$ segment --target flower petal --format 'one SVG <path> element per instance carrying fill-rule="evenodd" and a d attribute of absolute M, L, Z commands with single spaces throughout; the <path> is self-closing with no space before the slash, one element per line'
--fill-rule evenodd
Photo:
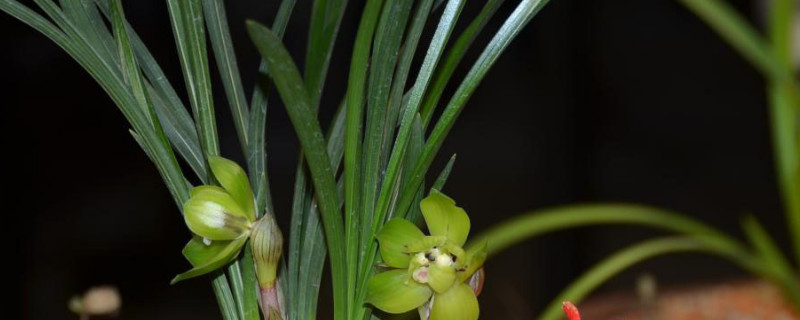
<path fill-rule="evenodd" d="M 212 241 L 210 245 L 206 245 L 201 237 L 197 236 L 193 236 L 191 240 L 187 243 L 182 251 L 185 258 L 190 262 L 192 266 L 198 266 L 206 264 L 220 253 L 232 241 Z"/>
<path fill-rule="evenodd" d="M 432 263 L 429 267 L 428 274 L 428 283 L 434 291 L 438 293 L 442 293 L 448 291 L 454 284 L 457 277 L 456 272 L 454 268 L 450 266 L 443 266 L 436 263 Z"/>
<path fill-rule="evenodd" d="M 469 218 L 463 209 L 455 205 L 455 201 L 435 189 L 432 189 L 430 195 L 421 201 L 420 207 L 431 235 L 436 236 L 446 236 L 448 240 L 462 247 L 467 238 L 470 228 L 470 222 Z"/>
<path fill-rule="evenodd" d="M 424 237 L 422 231 L 409 221 L 401 218 L 393 218 L 385 224 L 377 235 L 381 256 L 384 262 L 391 267 L 400 268 L 407 268 L 410 258 L 406 251 L 406 247 L 418 241 Z"/>
<path fill-rule="evenodd" d="M 190 196 L 193 197 L 197 195 L 202 193 L 209 192 L 227 194 L 227 192 L 222 188 L 218 186 L 208 185 L 201 185 L 196 187 L 195 187 L 190 190 Z"/>
<path fill-rule="evenodd" d="M 244 213 L 230 196 L 226 193 L 221 193 L 210 189 L 197 191 L 183 206 L 185 222 L 191 231 L 199 236 L 213 240 L 231 240 L 239 237 L 245 233 L 251 224 L 247 221 Z"/>
<path fill-rule="evenodd" d="M 211 169 L 215 177 L 219 183 L 232 197 L 247 215 L 250 222 L 255 220 L 255 206 L 253 193 L 246 173 L 238 164 L 228 159 L 216 156 L 210 156 L 208 160 Z"/>
<path fill-rule="evenodd" d="M 477 320 L 479 316 L 479 307 L 477 299 L 471 288 L 467 284 L 460 283 L 449 290 L 443 293 L 435 293 L 430 315 L 430 320 Z"/>
<path fill-rule="evenodd" d="M 180 281 L 206 274 L 223 266 L 235 258 L 238 254 L 248 238 L 244 237 L 233 241 L 227 242 L 227 245 L 214 256 L 206 261 L 206 264 L 195 266 L 192 269 L 177 276 L 171 281 L 171 285 Z"/>
<path fill-rule="evenodd" d="M 422 238 L 406 247 L 406 252 L 411 253 L 427 251 L 431 250 L 436 247 L 443 245 L 447 242 L 447 238 L 443 236 L 423 236 Z"/>
<path fill-rule="evenodd" d="M 381 310 L 390 313 L 403 313 L 414 309 L 422 305 L 429 299 L 432 294 L 432 290 L 426 285 L 418 283 L 410 279 L 406 270 L 398 269 L 381 273 L 374 276 L 368 281 L 367 288 L 366 301 Z"/>

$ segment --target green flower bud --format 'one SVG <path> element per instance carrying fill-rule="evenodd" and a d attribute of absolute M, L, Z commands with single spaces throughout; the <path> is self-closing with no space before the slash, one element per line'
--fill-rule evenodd
<path fill-rule="evenodd" d="M 274 287 L 277 271 L 283 248 L 283 241 L 282 234 L 274 218 L 270 215 L 266 215 L 254 224 L 250 237 L 251 241 L 251 246 L 258 280 L 260 288 L 269 288 Z"/>

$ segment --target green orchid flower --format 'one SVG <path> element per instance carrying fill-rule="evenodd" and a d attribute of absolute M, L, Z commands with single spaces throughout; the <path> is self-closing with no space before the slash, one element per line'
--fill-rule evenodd
<path fill-rule="evenodd" d="M 206 274 L 227 264 L 236 258 L 250 235 L 254 225 L 256 215 L 254 198 L 247 175 L 241 167 L 233 161 L 220 157 L 211 156 L 208 160 L 212 172 L 220 186 L 203 185 L 193 188 L 190 192 L 191 197 L 183 206 L 185 222 L 194 235 L 181 252 L 194 267 L 188 271 L 180 274 L 172 280 L 173 284 L 180 281 Z"/>
<path fill-rule="evenodd" d="M 381 256 L 384 263 L 390 270 L 375 275 L 368 281 L 366 301 L 382 311 L 395 314 L 407 312 L 417 308 L 423 319 L 438 320 L 473 320 L 479 317 L 479 308 L 476 294 L 469 282 L 473 276 L 481 267 L 486 258 L 486 245 L 474 246 L 467 250 L 462 249 L 466 241 L 470 227 L 470 221 L 465 211 L 455 205 L 455 201 L 436 190 L 432 190 L 430 195 L 421 201 L 420 207 L 430 233 L 426 235 L 410 221 L 400 218 L 394 218 L 386 223 L 377 236 Z"/>

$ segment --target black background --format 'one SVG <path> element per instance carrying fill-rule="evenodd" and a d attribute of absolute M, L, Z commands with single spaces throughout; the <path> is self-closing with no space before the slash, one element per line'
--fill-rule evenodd
<path fill-rule="evenodd" d="M 581 202 L 616 201 L 651 204 L 683 212 L 738 236 L 739 219 L 744 212 L 754 212 L 782 244 L 788 243 L 775 179 L 763 78 L 701 22 L 674 0 L 611 0 L 603 1 L 554 0 L 534 19 L 499 60 L 470 101 L 432 168 L 437 172 L 453 152 L 459 156 L 445 191 L 471 214 L 474 232 L 528 210 Z M 2 205 L 4 240 L 15 250 L 2 260 L 16 270 L 5 273 L 5 285 L 18 287 L 22 319 L 68 319 L 66 304 L 70 296 L 96 284 L 112 283 L 121 289 L 124 301 L 121 319 L 219 319 L 219 313 L 208 281 L 196 280 L 169 287 L 170 278 L 189 267 L 179 252 L 190 235 L 153 166 L 130 138 L 124 118 L 92 78 L 51 41 L 7 15 L 0 15 L 1 59 L 0 93 L 3 103 L 0 127 L 4 158 Z M 548 234 L 508 250 L 487 263 L 488 283 L 481 298 L 483 318 L 530 319 L 574 277 L 606 255 L 629 244 L 661 233 L 633 227 L 594 227 Z M 611 281 L 603 290 L 628 290 L 639 273 L 652 272 L 663 286 L 722 281 L 745 275 L 730 263 L 706 256 L 683 255 L 654 259 Z M 273 103 L 269 110 L 268 136 L 269 172 L 280 223 L 287 225 L 297 150 L 296 138 L 281 105 Z M 185 92 L 165 5 L 162 1 L 127 1 L 127 15 L 181 94 Z M 244 82 L 251 87 L 259 58 L 246 36 L 243 21 L 248 17 L 270 24 L 279 1 L 228 1 L 227 9 Z M 334 55 L 323 100 L 322 117 L 328 120 L 345 87 L 349 58 L 362 1 L 351 1 Z M 302 66 L 311 1 L 299 1 L 286 36 L 287 46 Z M 241 160 L 224 95 L 212 67 L 223 155 Z M 502 20 L 495 18 L 465 59 L 472 62 Z M 731 2 L 755 24 L 758 12 L 748 0 Z M 473 17 L 483 1 L 469 1 L 462 17 Z M 507 16 L 517 1 L 509 1 L 495 17 Z M 463 64 L 456 76 L 462 77 L 468 64 Z M 324 308 L 319 317 L 331 318 Z"/>

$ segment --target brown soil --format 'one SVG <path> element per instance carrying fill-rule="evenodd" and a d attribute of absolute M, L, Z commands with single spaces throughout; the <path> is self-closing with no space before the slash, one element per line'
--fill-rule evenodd
<path fill-rule="evenodd" d="M 736 282 L 688 288 L 667 290 L 660 293 L 654 301 L 649 303 L 637 302 L 637 298 L 631 294 L 611 294 L 588 300 L 579 306 L 584 319 L 591 320 L 625 319 L 638 320 L 704 320 L 708 319 L 719 320 L 800 320 L 800 316 L 789 305 L 774 286 L 759 281 L 742 281 Z"/>

